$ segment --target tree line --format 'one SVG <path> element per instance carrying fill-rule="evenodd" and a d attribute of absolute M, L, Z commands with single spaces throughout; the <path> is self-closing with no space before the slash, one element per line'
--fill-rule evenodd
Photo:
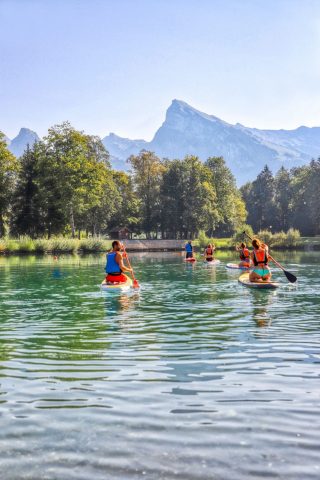
<path fill-rule="evenodd" d="M 291 227 L 297 228 L 305 235 L 315 235 L 320 233 L 319 191 L 320 187 L 320 160 L 313 160 L 309 165 L 288 170 L 282 167 L 274 177 L 267 165 L 253 182 L 249 182 L 239 189 L 231 172 L 221 157 L 210 157 L 203 163 L 197 156 L 187 156 L 183 159 L 161 159 L 152 152 L 143 151 L 128 158 L 130 173 L 116 171 L 111 168 L 109 154 L 98 137 L 87 135 L 73 128 L 69 122 L 49 128 L 47 136 L 26 149 L 22 157 L 16 159 L 7 148 L 4 135 L 0 133 L 0 236 L 10 235 L 14 236 L 27 235 L 33 238 L 49 237 L 62 234 L 71 236 L 107 234 L 119 227 L 127 227 L 132 233 L 150 238 L 194 238 L 200 230 L 206 232 L 208 236 L 230 236 L 240 230 L 246 221 L 256 232 L 265 229 L 274 231 L 287 230 Z"/>
<path fill-rule="evenodd" d="M 303 236 L 312 236 L 320 234 L 320 158 L 316 160 L 311 160 L 310 164 L 288 170 L 282 166 L 274 176 L 267 165 L 253 182 L 246 183 L 240 190 L 245 203 L 248 214 L 247 221 L 255 232 L 267 229 L 273 232 L 286 231 L 290 228 L 294 228 L 300 231 Z"/>
<path fill-rule="evenodd" d="M 67 122 L 50 128 L 47 136 L 26 149 L 23 155 L 17 160 L 9 151 L 1 133 L 0 142 L 0 236 L 9 235 L 15 236 L 27 235 L 33 238 L 63 234 L 74 237 L 82 232 L 93 235 L 105 234 L 117 227 L 126 227 L 133 233 L 144 234 L 149 238 L 179 238 L 194 237 L 200 229 L 212 233 L 231 234 L 246 218 L 245 206 L 231 173 L 222 157 L 211 157 L 204 164 L 195 156 L 188 156 L 181 160 L 160 159 L 152 152 L 144 151 L 128 159 L 131 169 L 130 173 L 115 171 L 111 168 L 108 154 L 99 138 L 76 130 Z"/>

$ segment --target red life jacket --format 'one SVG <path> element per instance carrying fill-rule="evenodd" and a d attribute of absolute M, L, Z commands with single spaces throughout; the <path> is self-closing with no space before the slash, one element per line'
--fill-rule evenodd
<path fill-rule="evenodd" d="M 257 249 L 259 250 L 253 250 L 253 261 L 255 266 L 262 265 L 267 265 L 268 263 L 268 255 L 266 250 L 262 248 Z"/>
<path fill-rule="evenodd" d="M 247 249 L 249 248 L 244 248 L 240 250 L 240 259 L 243 260 L 249 260 L 250 254 L 249 250 Z"/>
<path fill-rule="evenodd" d="M 206 255 L 211 256 L 213 255 L 213 249 L 211 248 L 207 248 L 206 251 Z"/>

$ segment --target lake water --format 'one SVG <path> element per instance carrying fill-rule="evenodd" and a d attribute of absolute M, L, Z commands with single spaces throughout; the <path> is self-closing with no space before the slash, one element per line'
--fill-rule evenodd
<path fill-rule="evenodd" d="M 276 254 L 299 279 L 298 286 L 289 285 L 282 274 L 275 271 L 274 278 L 281 279 L 282 287 L 275 291 L 254 291 L 237 284 L 238 272 L 226 270 L 225 263 L 236 259 L 230 254 L 220 256 L 222 264 L 212 268 L 198 261 L 195 265 L 185 264 L 179 254 L 147 254 L 131 257 L 141 286 L 140 294 L 100 294 L 99 285 L 103 276 L 104 256 L 45 258 L 25 257 L 0 258 L 0 478 L 5 480 L 28 479 L 90 480 L 121 479 L 246 480 L 250 479 L 319 480 L 320 476 L 320 343 L 320 253 Z"/>

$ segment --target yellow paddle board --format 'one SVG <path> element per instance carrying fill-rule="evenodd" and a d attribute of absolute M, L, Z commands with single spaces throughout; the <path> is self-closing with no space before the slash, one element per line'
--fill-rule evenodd
<path fill-rule="evenodd" d="M 105 291 L 126 291 L 130 290 L 133 284 L 132 279 L 125 275 L 126 279 L 126 281 L 121 283 L 112 283 L 106 282 L 105 278 L 101 284 L 101 289 Z"/>

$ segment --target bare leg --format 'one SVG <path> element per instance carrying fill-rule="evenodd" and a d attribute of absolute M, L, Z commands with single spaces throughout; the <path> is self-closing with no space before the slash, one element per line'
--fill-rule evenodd
<path fill-rule="evenodd" d="M 250 283 L 251 282 L 258 282 L 262 280 L 262 277 L 256 273 L 257 272 L 252 271 L 249 276 Z"/>
<path fill-rule="evenodd" d="M 271 272 L 268 274 L 263 276 L 262 279 L 264 281 L 270 281 L 271 279 Z"/>

